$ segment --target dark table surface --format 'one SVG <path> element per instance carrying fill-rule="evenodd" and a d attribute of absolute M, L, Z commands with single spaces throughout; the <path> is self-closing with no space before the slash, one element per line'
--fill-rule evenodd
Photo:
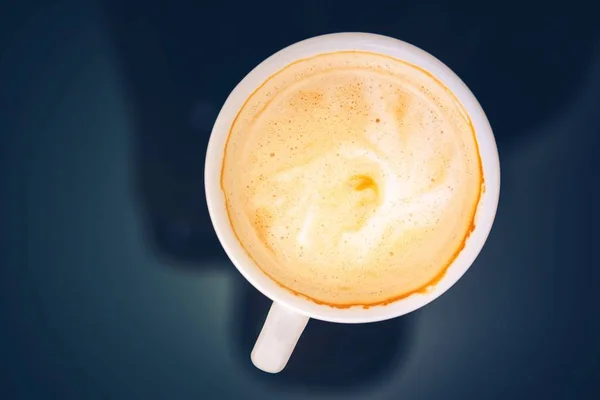
<path fill-rule="evenodd" d="M 107 2 L 82 1 L 6 2 L 0 8 L 0 399 L 305 399 L 459 399 L 600 398 L 600 265 L 596 251 L 599 245 L 600 35 L 594 11 L 582 9 L 580 13 L 521 5 L 518 9 L 492 10 L 470 17 L 452 3 L 379 1 L 337 4 L 312 0 L 296 4 L 217 1 Z M 257 63 L 280 48 L 306 37 L 337 31 L 368 31 L 394 36 L 424 48 L 449 65 L 469 85 L 485 109 L 496 134 L 502 166 L 502 192 L 496 222 L 486 246 L 468 273 L 447 293 L 427 307 L 403 317 L 381 323 L 351 326 L 310 321 L 286 371 L 274 376 L 261 373 L 251 365 L 249 354 L 270 303 L 241 278 L 218 244 L 206 211 L 202 178 L 206 143 L 214 118 L 230 90 Z"/>

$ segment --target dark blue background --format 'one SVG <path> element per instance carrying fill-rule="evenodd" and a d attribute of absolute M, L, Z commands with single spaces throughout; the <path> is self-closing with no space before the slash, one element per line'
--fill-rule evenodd
<path fill-rule="evenodd" d="M 396 1 L 266 3 L 224 2 L 81 1 L 5 2 L 0 8 L 0 399 L 280 399 L 449 399 L 600 398 L 600 276 L 597 250 L 600 243 L 599 147 L 600 143 L 600 31 L 594 13 L 569 2 L 569 10 L 524 5 L 466 12 L 454 2 Z M 270 304 L 241 278 L 218 244 L 206 212 L 202 179 L 205 148 L 214 117 L 231 89 L 252 68 L 270 54 L 300 39 L 335 31 L 368 31 L 397 37 L 424 48 L 452 67 L 478 97 L 495 131 L 502 164 L 502 191 L 496 222 L 485 248 L 464 278 L 444 296 L 425 308 L 392 321 L 356 326 L 310 322 L 286 371 L 276 376 L 261 373 L 250 365 L 249 353 Z"/>

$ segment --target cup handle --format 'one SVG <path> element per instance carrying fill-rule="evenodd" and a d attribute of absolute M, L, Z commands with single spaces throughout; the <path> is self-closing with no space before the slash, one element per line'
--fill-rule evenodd
<path fill-rule="evenodd" d="M 300 337 L 308 322 L 309 317 L 297 313 L 273 301 L 265 322 L 256 342 L 251 354 L 251 360 L 256 367 L 268 373 L 277 373 L 284 369 Z"/>

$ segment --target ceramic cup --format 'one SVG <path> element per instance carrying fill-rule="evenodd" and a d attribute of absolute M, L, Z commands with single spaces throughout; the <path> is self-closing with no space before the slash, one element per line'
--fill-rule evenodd
<path fill-rule="evenodd" d="M 485 114 L 475 97 L 459 77 L 440 61 L 428 53 L 412 45 L 397 39 L 369 33 L 336 33 L 311 38 L 294 44 L 272 55 L 256 67 L 236 86 L 227 99 L 216 120 L 210 137 L 205 164 L 205 187 L 208 207 L 211 219 L 218 237 L 227 254 L 240 273 L 258 290 L 273 301 L 264 325 L 251 354 L 251 359 L 255 366 L 267 372 L 277 373 L 285 367 L 301 334 L 310 318 L 337 323 L 366 323 L 385 320 L 401 316 L 424 306 L 440 296 L 459 280 L 471 265 L 484 245 L 492 226 L 499 198 L 500 182 L 500 170 L 498 153 L 493 133 Z M 464 248 L 451 264 L 443 278 L 426 293 L 417 293 L 389 304 L 379 306 L 342 308 L 320 305 L 298 296 L 280 286 L 261 271 L 247 254 L 235 236 L 229 221 L 220 180 L 226 141 L 234 118 L 246 100 L 257 87 L 269 77 L 294 61 L 323 53 L 349 50 L 376 52 L 394 57 L 416 65 L 431 73 L 451 90 L 469 114 L 476 133 L 483 169 L 485 184 L 475 218 L 475 228 L 469 237 Z"/>

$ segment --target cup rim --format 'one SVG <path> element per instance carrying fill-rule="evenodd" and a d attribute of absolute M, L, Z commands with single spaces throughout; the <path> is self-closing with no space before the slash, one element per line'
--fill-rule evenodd
<path fill-rule="evenodd" d="M 268 57 L 245 76 L 229 94 L 215 121 L 208 144 L 205 163 L 205 191 L 209 213 L 215 231 L 224 250 L 239 272 L 258 290 L 270 299 L 306 316 L 325 321 L 343 323 L 362 323 L 382 321 L 409 313 L 434 301 L 454 285 L 468 270 L 483 247 L 492 227 L 498 205 L 500 186 L 500 169 L 498 153 L 492 129 L 484 112 L 474 95 L 459 77 L 445 64 L 424 50 L 401 40 L 377 34 L 357 32 L 342 32 L 313 37 L 290 45 Z M 464 248 L 453 261 L 442 278 L 427 292 L 413 294 L 385 305 L 361 306 L 342 308 L 318 304 L 295 294 L 279 285 L 258 268 L 237 240 L 230 223 L 220 182 L 225 146 L 232 122 L 245 101 L 256 88 L 269 77 L 293 61 L 323 53 L 352 50 L 357 51 L 370 51 L 395 57 L 425 69 L 448 87 L 460 101 L 472 121 L 483 167 L 484 186 L 475 216 L 475 228 L 467 240 Z"/>

